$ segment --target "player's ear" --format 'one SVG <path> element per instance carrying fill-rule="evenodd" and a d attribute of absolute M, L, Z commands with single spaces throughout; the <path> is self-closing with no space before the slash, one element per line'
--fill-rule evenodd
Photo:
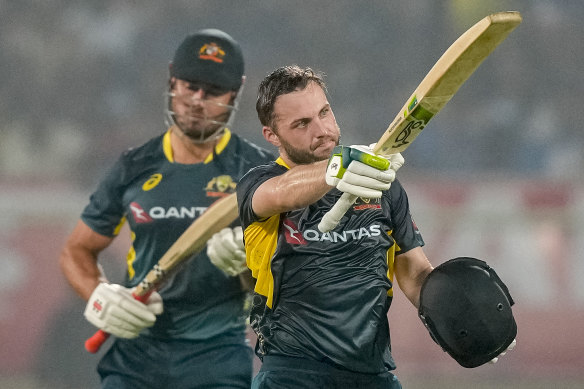
<path fill-rule="evenodd" d="M 267 126 L 263 126 L 262 131 L 262 133 L 264 137 L 268 142 L 277 147 L 280 147 L 281 145 L 279 138 L 279 137 L 276 133 L 272 127 Z"/>

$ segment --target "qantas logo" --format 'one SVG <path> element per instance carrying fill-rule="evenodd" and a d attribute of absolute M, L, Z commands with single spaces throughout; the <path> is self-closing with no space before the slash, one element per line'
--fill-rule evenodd
<path fill-rule="evenodd" d="M 208 207 L 172 207 L 166 208 L 159 206 L 152 207 L 147 213 L 137 202 L 132 202 L 129 207 L 136 223 L 149 223 L 156 219 L 194 219 L 201 215 Z"/>
<path fill-rule="evenodd" d="M 130 209 L 133 215 L 135 223 L 148 223 L 152 221 L 150 217 L 138 203 L 134 202 L 133 202 L 131 203 L 130 204 Z"/>
<path fill-rule="evenodd" d="M 298 229 L 296 225 L 289 220 L 283 220 L 283 226 L 286 230 L 285 231 L 285 237 L 287 242 L 291 244 L 299 244 L 303 245 L 307 244 L 301 233 Z"/>
<path fill-rule="evenodd" d="M 308 229 L 301 232 L 298 228 L 292 221 L 285 219 L 282 224 L 285 230 L 284 233 L 286 242 L 293 245 L 305 245 L 309 242 L 329 242 L 333 243 L 353 241 L 365 239 L 381 235 L 381 225 L 372 225 L 368 227 L 362 227 L 358 229 L 328 232 L 322 233 L 315 229 Z"/>

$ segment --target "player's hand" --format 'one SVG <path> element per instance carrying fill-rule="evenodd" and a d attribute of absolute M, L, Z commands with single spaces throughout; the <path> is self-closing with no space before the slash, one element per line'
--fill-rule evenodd
<path fill-rule="evenodd" d="M 369 147 L 365 146 L 337 146 L 333 151 L 328 164 L 326 175 L 326 181 L 328 185 L 334 186 L 341 191 L 360 197 L 367 198 L 380 198 L 383 190 L 388 190 L 395 177 L 396 170 L 391 169 L 391 163 L 389 159 L 384 157 L 375 155 Z M 400 159 L 396 158 L 396 164 Z M 401 158 L 401 164 L 403 164 L 403 158 Z"/>
<path fill-rule="evenodd" d="M 162 298 L 157 292 L 153 292 L 150 296 L 146 304 L 136 300 L 133 296 L 131 289 L 116 284 L 100 283 L 89 298 L 84 314 L 85 318 L 92 324 L 106 332 L 122 338 L 136 338 L 143 329 L 152 326 L 156 320 L 156 316 L 163 312 Z"/>
<path fill-rule="evenodd" d="M 508 348 L 496 357 L 489 361 L 490 364 L 496 364 L 500 357 L 504 356 L 507 352 L 512 351 L 516 345 L 516 339 L 514 339 L 511 344 L 507 347 Z"/>
<path fill-rule="evenodd" d="M 211 237 L 207 244 L 207 254 L 214 265 L 226 274 L 230 276 L 235 276 L 247 269 L 245 250 L 243 240 L 243 234 L 241 226 L 233 228 L 225 228 Z"/>

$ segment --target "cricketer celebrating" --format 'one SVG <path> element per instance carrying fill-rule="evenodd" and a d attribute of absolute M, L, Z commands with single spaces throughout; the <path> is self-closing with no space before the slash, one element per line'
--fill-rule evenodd
<path fill-rule="evenodd" d="M 125 151 L 92 195 L 62 252 L 60 259 L 61 268 L 75 291 L 88 301 L 84 316 L 95 326 L 117 337 L 98 365 L 103 388 L 250 388 L 253 352 L 246 342 L 244 302 L 246 292 L 243 282 L 250 275 L 245 266 L 241 227 L 225 229 L 211 238 L 207 252 L 200 253 L 147 300 L 145 304 L 134 299 L 130 293 L 187 227 L 217 199 L 234 192 L 237 182 L 251 167 L 274 160 L 270 153 L 239 137 L 230 130 L 244 79 L 244 63 L 240 46 L 231 36 L 219 30 L 209 29 L 187 36 L 176 51 L 171 65 L 166 110 L 168 130 L 142 145 Z M 114 239 L 125 220 L 130 224 L 132 246 L 127 258 L 127 270 L 123 285 L 110 284 L 99 271 L 98 256 Z M 234 266 L 218 269 L 213 263 L 221 264 L 228 260 Z"/>
<path fill-rule="evenodd" d="M 278 148 L 280 156 L 276 161 L 253 169 L 242 178 L 236 190 L 243 229 L 248 266 L 256 280 L 250 323 L 257 335 L 256 353 L 264 364 L 253 381 L 252 388 L 401 388 L 400 382 L 392 372 L 396 366 L 392 357 L 387 313 L 392 301 L 394 280 L 414 306 L 419 307 L 421 287 L 433 268 L 422 250 L 424 241 L 411 217 L 407 194 L 394 175 L 404 161 L 400 154 L 393 154 L 386 159 L 375 155 L 365 146 L 339 147 L 340 131 L 327 98 L 325 84 L 321 75 L 308 68 L 284 66 L 271 73 L 260 83 L 256 107 L 265 139 Z M 344 191 L 359 197 L 340 225 L 331 232 L 321 233 L 317 227 L 321 219 Z"/>

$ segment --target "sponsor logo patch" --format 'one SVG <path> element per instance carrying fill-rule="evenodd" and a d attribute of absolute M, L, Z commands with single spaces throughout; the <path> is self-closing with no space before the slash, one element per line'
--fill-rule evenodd
<path fill-rule="evenodd" d="M 284 231 L 286 242 L 293 245 L 305 245 L 311 242 L 320 242 L 341 243 L 366 239 L 381 235 L 381 226 L 376 224 L 356 229 L 337 231 L 322 233 L 315 229 L 300 230 L 295 223 L 288 219 L 284 219 L 282 224 Z"/>
<path fill-rule="evenodd" d="M 133 216 L 135 222 L 139 224 L 140 223 L 147 223 L 152 222 L 152 219 L 148 214 L 142 207 L 141 205 L 136 202 L 132 202 L 129 206 Z"/>
<path fill-rule="evenodd" d="M 151 175 L 147 181 L 143 184 L 142 189 L 144 191 L 148 191 L 152 189 L 158 185 L 162 179 L 162 174 L 157 173 L 152 175 Z"/>
<path fill-rule="evenodd" d="M 299 244 L 304 245 L 308 243 L 306 241 L 303 237 L 301 232 L 299 231 L 297 226 L 291 221 L 287 219 L 283 221 L 283 226 L 285 229 L 285 235 L 286 241 L 290 244 Z"/>
<path fill-rule="evenodd" d="M 223 175 L 215 177 L 210 181 L 209 181 L 205 188 L 206 194 L 209 197 L 224 197 L 234 192 L 237 184 L 234 181 L 231 176 L 227 175 Z"/>
<path fill-rule="evenodd" d="M 222 63 L 225 55 L 225 51 L 219 46 L 216 43 L 212 42 L 211 43 L 207 43 L 202 46 L 199 50 L 199 58 L 201 59 L 210 60 L 218 63 Z"/>

